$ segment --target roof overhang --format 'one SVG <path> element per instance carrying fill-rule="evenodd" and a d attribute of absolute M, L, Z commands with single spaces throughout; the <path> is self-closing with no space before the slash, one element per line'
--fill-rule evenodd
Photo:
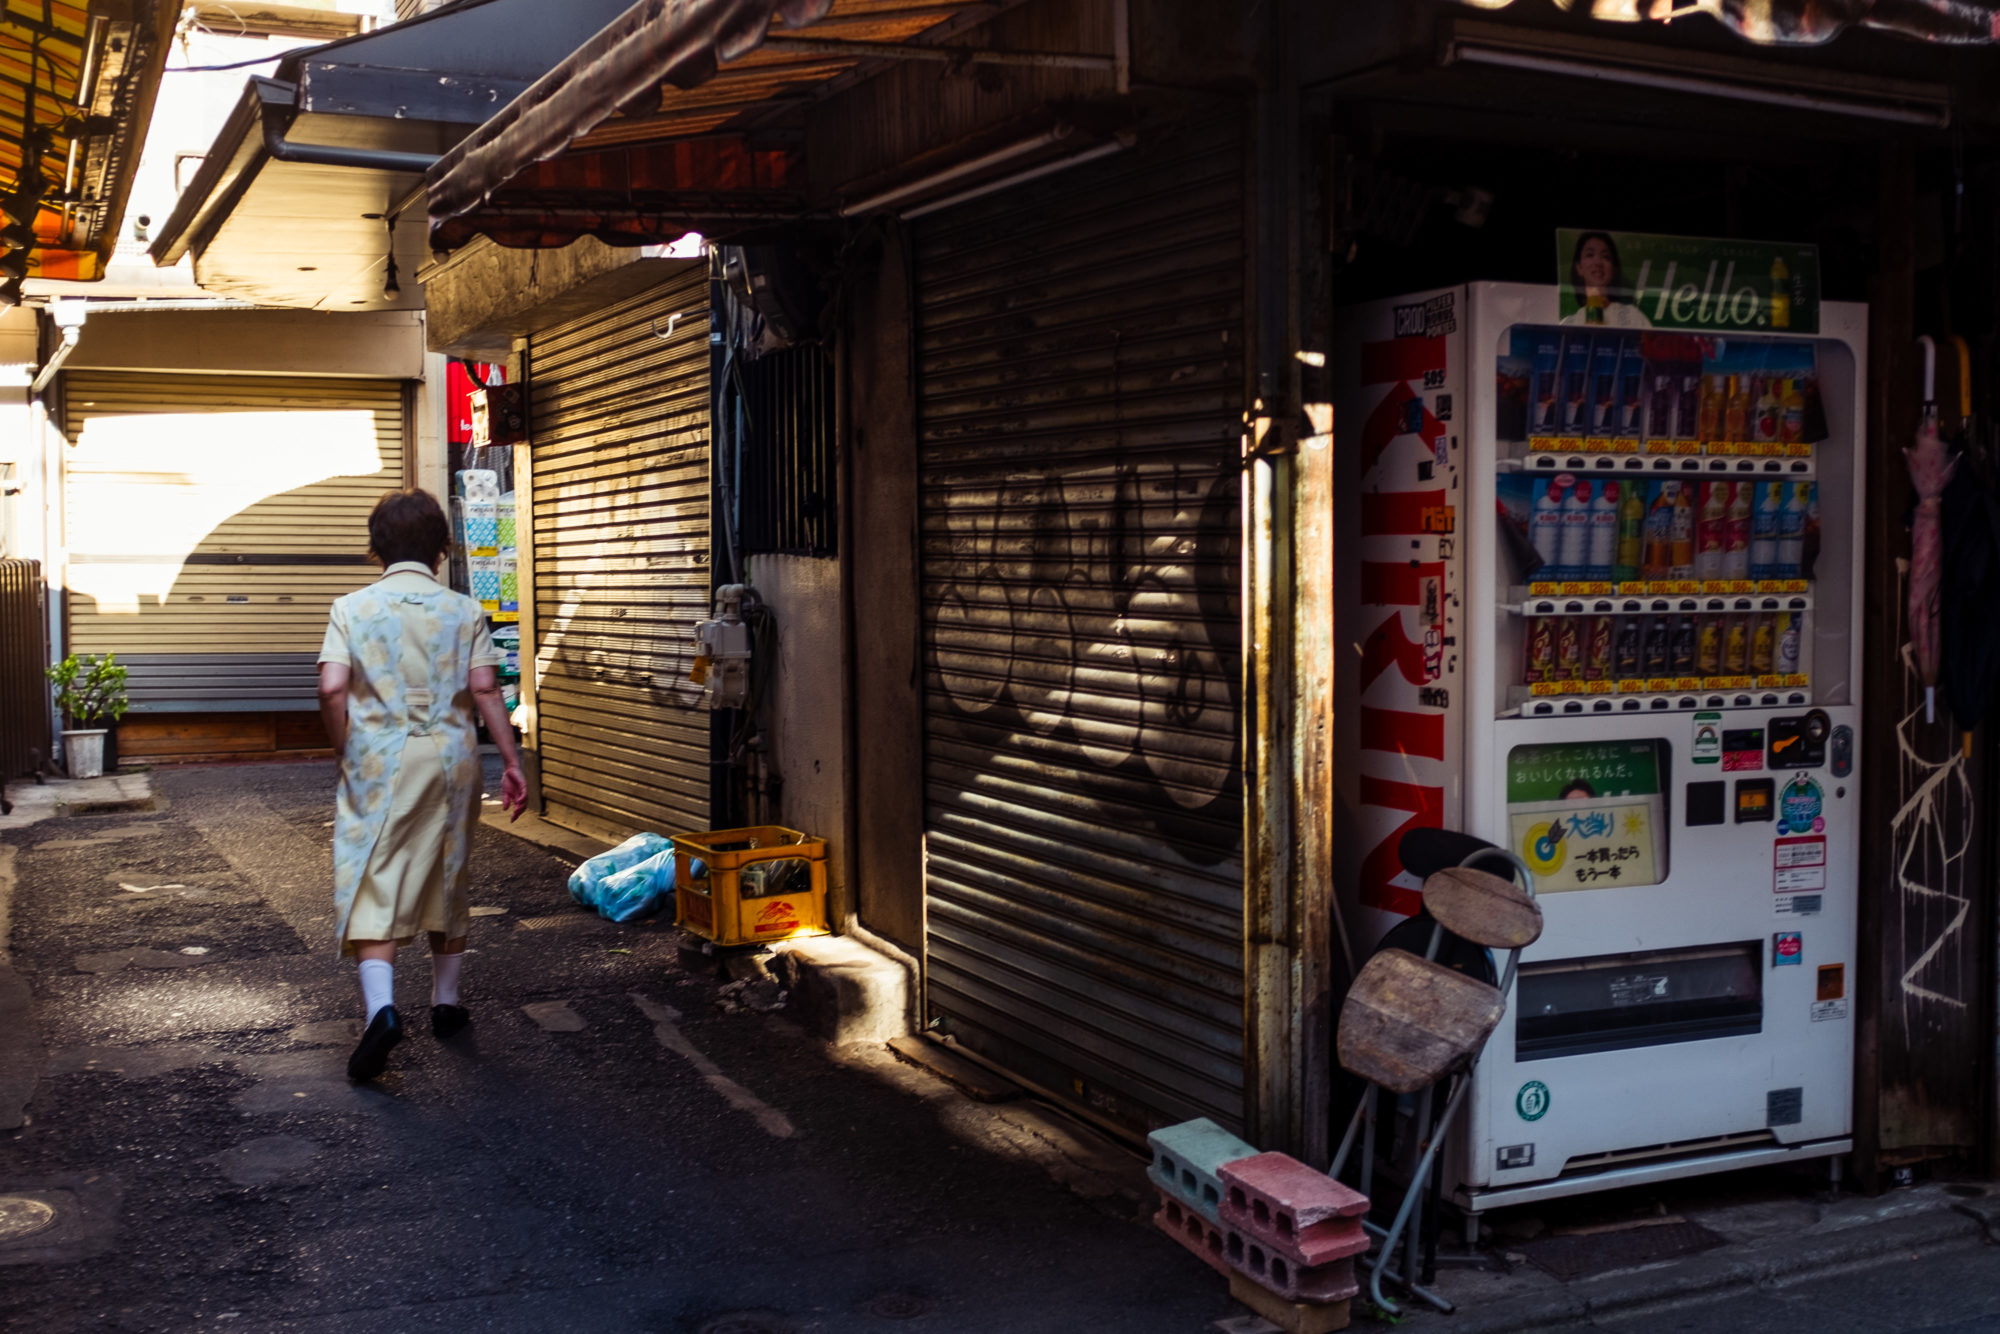
<path fill-rule="evenodd" d="M 480 234 L 512 246 L 553 247 L 583 234 L 618 243 L 651 243 L 688 231 L 727 233 L 826 207 L 829 201 L 811 197 L 797 126 L 803 109 L 900 62 L 921 61 L 943 68 L 1000 65 L 1098 71 L 1122 85 L 1123 56 L 1100 52 L 1001 50 L 981 40 L 954 41 L 1013 6 L 1019 0 L 641 0 L 453 149 L 427 173 L 432 245 L 449 250 Z M 1084 135 L 1053 152 L 1081 150 Z"/>
<path fill-rule="evenodd" d="M 430 256 L 421 213 L 402 214 L 422 199 L 423 169 L 459 139 L 526 89 L 551 63 L 619 12 L 626 0 L 464 0 L 401 25 L 289 54 L 270 77 L 253 78 L 149 250 L 155 263 L 167 267 L 192 254 L 196 281 L 205 291 L 267 305 L 340 311 L 414 309 L 424 304 L 414 273 Z"/>

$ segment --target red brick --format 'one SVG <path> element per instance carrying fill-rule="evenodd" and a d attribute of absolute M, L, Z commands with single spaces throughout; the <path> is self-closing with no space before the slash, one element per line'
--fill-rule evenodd
<path fill-rule="evenodd" d="M 1369 1208 L 1368 1198 L 1283 1153 L 1267 1153 L 1221 1166 L 1219 1173 L 1224 1189 L 1220 1220 L 1288 1260 L 1292 1266 L 1312 1268 L 1367 1251 L 1369 1241 L 1360 1221 Z"/>
<path fill-rule="evenodd" d="M 1156 1226 L 1180 1243 L 1225 1277 L 1233 1272 L 1224 1257 L 1224 1239 L 1220 1229 L 1171 1194 L 1160 1191 L 1162 1204 L 1154 1219 Z"/>

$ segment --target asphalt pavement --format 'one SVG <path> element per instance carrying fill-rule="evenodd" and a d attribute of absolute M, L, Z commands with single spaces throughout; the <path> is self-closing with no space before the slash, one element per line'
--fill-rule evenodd
<path fill-rule="evenodd" d="M 1142 1222 L 1142 1161 L 1030 1102 L 984 1107 L 879 1050 L 831 1052 L 784 1015 L 734 1008 L 720 978 L 685 965 L 667 927 L 612 925 L 572 906 L 564 886 L 573 860 L 481 827 L 473 854 L 474 931 L 464 990 L 475 1024 L 465 1040 L 440 1044 L 427 1031 L 428 964 L 420 951 L 398 963 L 398 999 L 411 1031 L 377 1086 L 351 1087 L 343 1073 L 360 1014 L 351 966 L 334 959 L 329 932 L 331 766 L 301 763 L 164 770 L 153 775 L 161 810 L 57 817 L 0 833 L 13 850 L 12 967 L 32 994 L 30 1046 L 40 1064 L 20 1130 L 0 1132 L 0 1327 L 25 1331 L 668 1331 L 707 1334 L 826 1331 L 1201 1331 L 1238 1309 L 1220 1279 Z M 23 1210 L 54 1210 L 26 1235 Z"/>

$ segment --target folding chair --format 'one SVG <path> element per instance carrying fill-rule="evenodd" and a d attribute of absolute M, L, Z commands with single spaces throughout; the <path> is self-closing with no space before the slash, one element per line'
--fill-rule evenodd
<path fill-rule="evenodd" d="M 1381 1292 L 1385 1277 L 1445 1313 L 1454 1309 L 1449 1301 L 1417 1284 L 1417 1240 L 1422 1228 L 1413 1221 L 1442 1143 L 1470 1085 L 1470 1075 L 1482 1049 L 1503 1016 L 1521 951 L 1540 937 L 1543 924 L 1529 869 L 1513 853 L 1481 844 L 1458 865 L 1434 871 L 1423 882 L 1425 909 L 1435 923 L 1424 958 L 1396 948 L 1380 950 L 1359 972 L 1342 1008 L 1336 1044 L 1341 1065 L 1368 1083 L 1327 1174 L 1338 1178 L 1365 1122 L 1359 1189 L 1369 1194 L 1374 1156 L 1374 1105 L 1378 1088 L 1400 1095 L 1422 1093 L 1416 1134 L 1421 1153 L 1391 1227 L 1367 1226 L 1381 1237 L 1380 1249 L 1363 1262 L 1371 1268 L 1370 1298 L 1391 1316 L 1401 1310 Z M 1496 987 L 1436 962 L 1447 932 L 1475 945 L 1508 953 Z M 1472 866 L 1480 861 L 1508 863 L 1520 875 L 1521 884 Z M 1440 1117 L 1430 1123 L 1436 1085 L 1453 1080 Z M 1401 1275 L 1391 1272 L 1396 1246 L 1408 1227 L 1409 1244 Z M 1477 842 L 1458 835 L 1461 847 Z"/>

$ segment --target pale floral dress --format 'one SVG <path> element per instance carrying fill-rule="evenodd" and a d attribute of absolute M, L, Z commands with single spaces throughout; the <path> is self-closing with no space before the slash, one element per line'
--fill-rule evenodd
<path fill-rule="evenodd" d="M 335 601 L 320 661 L 349 665 L 349 741 L 341 762 L 334 837 L 335 941 L 342 954 L 352 953 L 352 941 L 389 939 L 407 943 L 420 932 L 440 931 L 451 939 L 466 935 L 470 921 L 465 885 L 472 823 L 477 817 L 481 778 L 469 677 L 472 668 L 500 664 L 479 603 L 439 585 L 420 563 L 392 564 L 377 583 Z"/>

